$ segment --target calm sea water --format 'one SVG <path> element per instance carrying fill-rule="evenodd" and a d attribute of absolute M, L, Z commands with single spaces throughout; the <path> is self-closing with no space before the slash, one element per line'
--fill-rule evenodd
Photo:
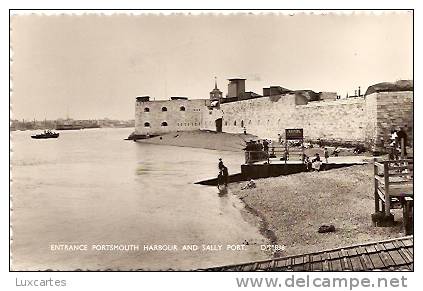
<path fill-rule="evenodd" d="M 189 269 L 262 259 L 266 257 L 255 244 L 266 243 L 257 228 L 246 222 L 241 215 L 242 203 L 230 193 L 219 197 L 216 187 L 194 185 L 193 182 L 216 176 L 218 157 L 222 157 L 232 173 L 238 172 L 243 159 L 242 153 L 213 151 L 209 150 L 137 143 L 122 140 L 131 133 L 132 129 L 92 129 L 88 130 L 60 132 L 59 139 L 37 140 L 29 138 L 34 132 L 12 132 L 12 222 L 13 228 L 12 267 L 17 270 L 58 269 L 62 270 L 85 269 L 169 269 Z M 91 244 L 127 244 L 139 245 L 140 251 L 90 251 Z M 246 239 L 250 244 L 246 251 L 201 251 L 202 244 L 222 244 L 224 250 L 227 244 L 242 244 Z M 51 251 L 50 244 L 73 244 L 88 244 L 88 251 Z M 179 251 L 143 251 L 143 245 L 178 245 Z M 180 251 L 182 244 L 195 244 L 200 246 L 200 251 Z"/>

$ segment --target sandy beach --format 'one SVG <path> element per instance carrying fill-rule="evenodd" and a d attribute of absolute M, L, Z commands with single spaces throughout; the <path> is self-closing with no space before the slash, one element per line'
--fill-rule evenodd
<path fill-rule="evenodd" d="M 403 236 L 400 222 L 395 227 L 373 227 L 371 221 L 371 215 L 374 211 L 373 184 L 372 178 L 373 170 L 370 164 L 321 172 L 310 172 L 256 180 L 257 188 L 241 190 L 243 183 L 235 183 L 230 186 L 232 193 L 236 195 L 245 203 L 246 207 L 260 217 L 262 232 L 276 243 L 286 246 L 286 250 L 279 255 L 291 255 L 317 251 L 343 246 Z M 318 228 L 324 224 L 334 224 L 336 232 L 322 234 L 317 232 Z M 402 212 L 397 210 L 394 214 L 397 222 L 402 220 Z"/>
<path fill-rule="evenodd" d="M 273 243 L 286 246 L 286 250 L 275 255 L 292 255 L 361 243 L 403 236 L 401 227 L 402 211 L 393 211 L 398 225 L 391 228 L 373 227 L 371 221 L 371 215 L 374 211 L 373 180 L 373 166 L 369 152 L 359 156 L 352 155 L 352 148 L 342 148 L 339 159 L 355 162 L 357 160 L 370 161 L 370 164 L 360 165 L 320 172 L 309 172 L 255 180 L 257 188 L 241 190 L 241 187 L 247 182 L 231 183 L 229 192 L 241 199 L 245 206 L 244 219 L 260 228 L 262 233 Z M 250 135 L 218 133 L 202 131 L 172 133 L 138 142 L 202 148 L 230 151 L 242 151 L 245 141 L 258 138 Z M 332 233 L 317 233 L 318 228 L 324 224 L 333 224 L 337 230 Z M 322 148 L 307 149 L 307 154 L 312 155 L 316 152 L 322 152 Z M 258 218 L 252 219 L 251 214 Z"/>

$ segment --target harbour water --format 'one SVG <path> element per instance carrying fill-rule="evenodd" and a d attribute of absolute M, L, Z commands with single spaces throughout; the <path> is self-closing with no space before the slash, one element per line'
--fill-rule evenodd
<path fill-rule="evenodd" d="M 232 174 L 238 172 L 244 157 L 242 153 L 137 143 L 123 140 L 133 129 L 89 129 L 74 131 L 62 131 L 58 139 L 36 140 L 29 138 L 33 131 L 12 132 L 12 231 L 13 235 L 12 252 L 12 269 L 17 270 L 52 270 L 99 269 L 127 270 L 132 269 L 156 270 L 179 269 L 184 270 L 264 259 L 267 255 L 260 251 L 259 245 L 267 242 L 257 228 L 243 219 L 243 203 L 231 194 L 219 195 L 215 187 L 193 185 L 197 181 L 216 176 L 218 157 L 222 157 Z M 112 251 L 92 249 L 92 245 L 111 245 L 139 245 L 139 250 L 127 251 Z M 151 249 L 145 250 L 143 246 L 176 245 L 179 250 L 158 251 Z M 87 250 L 67 250 L 53 249 L 59 245 L 87 245 Z M 227 245 L 243 245 L 246 241 L 250 244 L 243 250 L 226 250 Z M 198 245 L 200 250 L 181 250 L 182 245 Z M 202 251 L 202 245 L 212 245 L 209 249 Z M 218 245 L 222 245 L 222 250 L 216 250 Z"/>

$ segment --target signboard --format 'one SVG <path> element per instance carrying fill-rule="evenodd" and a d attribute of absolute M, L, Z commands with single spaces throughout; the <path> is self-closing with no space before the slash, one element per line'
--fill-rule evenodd
<path fill-rule="evenodd" d="M 299 129 L 285 129 L 285 136 L 286 140 L 303 140 L 303 129 L 301 128 Z"/>

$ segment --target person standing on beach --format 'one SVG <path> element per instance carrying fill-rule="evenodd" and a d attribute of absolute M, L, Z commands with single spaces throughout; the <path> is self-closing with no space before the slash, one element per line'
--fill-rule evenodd
<path fill-rule="evenodd" d="M 319 153 L 316 153 L 315 157 L 312 161 L 312 168 L 317 171 L 320 171 L 321 163 L 321 161 Z"/>
<path fill-rule="evenodd" d="M 325 146 L 324 151 L 324 155 L 326 163 L 328 163 L 329 154 L 327 149 Z"/>
<path fill-rule="evenodd" d="M 228 179 L 229 181 L 228 176 L 229 176 L 228 173 L 228 168 L 225 166 L 223 166 L 222 171 L 223 178 L 225 186 L 229 185 L 228 184 Z"/>
<path fill-rule="evenodd" d="M 223 158 L 219 158 L 218 168 L 220 172 L 224 166 L 222 159 Z"/>
<path fill-rule="evenodd" d="M 405 130 L 401 127 L 399 131 L 397 131 L 397 133 L 398 145 L 401 150 L 401 153 L 404 149 L 404 153 L 405 156 L 407 156 L 406 145 L 407 147 L 407 134 Z M 404 145 L 404 148 L 403 150 L 402 148 L 402 145 Z M 404 140 L 403 144 L 402 141 L 402 140 Z"/>

